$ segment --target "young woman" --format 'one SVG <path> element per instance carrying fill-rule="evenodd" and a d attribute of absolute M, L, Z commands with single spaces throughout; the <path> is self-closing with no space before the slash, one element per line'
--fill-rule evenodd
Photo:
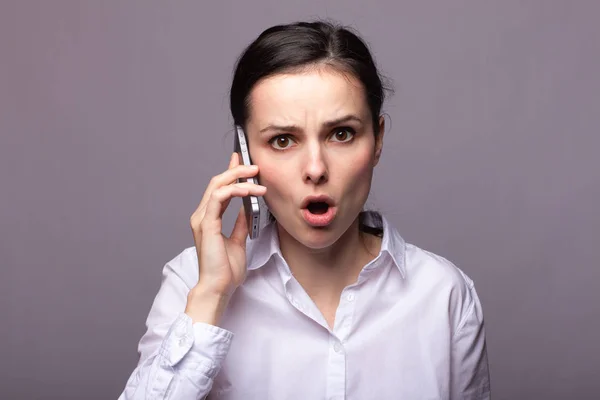
<path fill-rule="evenodd" d="M 162 284 L 147 319 L 147 331 L 139 343 L 140 361 L 127 383 L 121 399 L 332 399 L 488 399 L 490 391 L 482 308 L 472 281 L 449 261 L 405 242 L 383 216 L 363 209 L 383 147 L 384 121 L 381 112 L 385 89 L 369 51 L 361 39 L 348 30 L 325 22 L 278 25 L 263 32 L 243 53 L 237 64 L 231 90 L 231 110 L 234 122 L 245 129 L 254 166 L 242 166 L 234 152 L 226 171 L 212 179 L 190 222 L 196 246 L 185 250 L 164 267 Z M 230 237 L 223 235 L 221 218 L 232 197 L 263 196 L 273 218 L 257 239 L 249 241 L 245 213 L 241 210 Z M 261 185 L 235 182 L 256 175 Z"/>

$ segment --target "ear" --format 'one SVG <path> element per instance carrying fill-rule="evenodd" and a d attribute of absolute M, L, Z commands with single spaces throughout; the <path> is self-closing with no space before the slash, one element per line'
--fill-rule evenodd
<path fill-rule="evenodd" d="M 375 140 L 375 154 L 374 165 L 375 167 L 378 163 L 380 159 L 382 151 L 384 134 L 385 132 L 385 120 L 383 115 L 379 117 L 379 123 L 377 129 L 378 134 L 376 135 Z"/>

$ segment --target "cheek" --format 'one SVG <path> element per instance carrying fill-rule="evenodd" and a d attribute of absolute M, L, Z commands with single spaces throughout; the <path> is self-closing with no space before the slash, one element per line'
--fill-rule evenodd
<path fill-rule="evenodd" d="M 350 176 L 354 181 L 355 184 L 359 185 L 370 182 L 371 177 L 373 172 L 373 155 L 371 151 L 363 151 L 355 155 L 356 156 L 352 158 L 351 162 L 347 163 L 349 167 L 348 171 Z"/>
<path fill-rule="evenodd" d="M 346 172 L 343 176 L 344 198 L 357 207 L 363 207 L 370 191 L 373 171 L 373 165 L 372 152 L 365 152 L 358 154 L 350 160 L 346 160 L 345 164 Z"/>
<path fill-rule="evenodd" d="M 290 178 L 286 176 L 286 170 L 280 167 L 282 166 L 275 163 L 259 163 L 260 170 L 259 177 L 259 183 L 267 187 L 267 192 L 265 196 L 265 201 L 273 200 L 278 198 L 285 197 L 285 190 L 286 186 L 286 182 L 290 182 Z"/>

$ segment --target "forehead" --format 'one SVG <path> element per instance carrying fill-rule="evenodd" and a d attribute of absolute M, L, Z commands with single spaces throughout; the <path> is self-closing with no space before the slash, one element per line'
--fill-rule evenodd
<path fill-rule="evenodd" d="M 350 74 L 343 73 L 329 68 L 316 68 L 296 73 L 276 74 L 258 82 L 252 90 L 249 97 L 249 123 L 257 123 L 278 121 L 299 123 L 314 120 L 330 119 L 343 114 L 355 114 L 361 117 L 366 117 L 369 113 L 364 88 L 360 81 Z"/>

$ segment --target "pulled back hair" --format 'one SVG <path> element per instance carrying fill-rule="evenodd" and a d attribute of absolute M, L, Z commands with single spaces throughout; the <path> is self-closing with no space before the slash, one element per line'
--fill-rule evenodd
<path fill-rule="evenodd" d="M 323 21 L 316 22 L 299 22 L 291 24 L 274 26 L 264 31 L 244 51 L 237 62 L 230 92 L 230 107 L 234 123 L 245 127 L 249 114 L 249 99 L 250 93 L 255 84 L 263 79 L 276 74 L 294 72 L 321 65 L 330 67 L 353 76 L 361 82 L 365 91 L 371 115 L 374 134 L 378 134 L 378 121 L 385 97 L 385 93 L 388 88 L 384 88 L 382 77 L 379 73 L 366 43 L 348 28 Z"/>
<path fill-rule="evenodd" d="M 246 126 L 250 111 L 250 93 L 254 86 L 263 79 L 275 74 L 301 72 L 310 68 L 325 66 L 354 77 L 360 81 L 366 94 L 367 103 L 371 113 L 373 134 L 378 135 L 379 118 L 387 89 L 370 52 L 365 42 L 348 28 L 324 20 L 314 22 L 299 22 L 283 25 L 277 25 L 265 30 L 246 48 L 237 61 L 230 92 L 230 108 L 235 125 Z M 381 235 L 381 216 L 375 213 L 362 211 L 358 218 L 361 231 Z M 366 225 L 367 221 L 375 223 L 376 227 Z"/>

